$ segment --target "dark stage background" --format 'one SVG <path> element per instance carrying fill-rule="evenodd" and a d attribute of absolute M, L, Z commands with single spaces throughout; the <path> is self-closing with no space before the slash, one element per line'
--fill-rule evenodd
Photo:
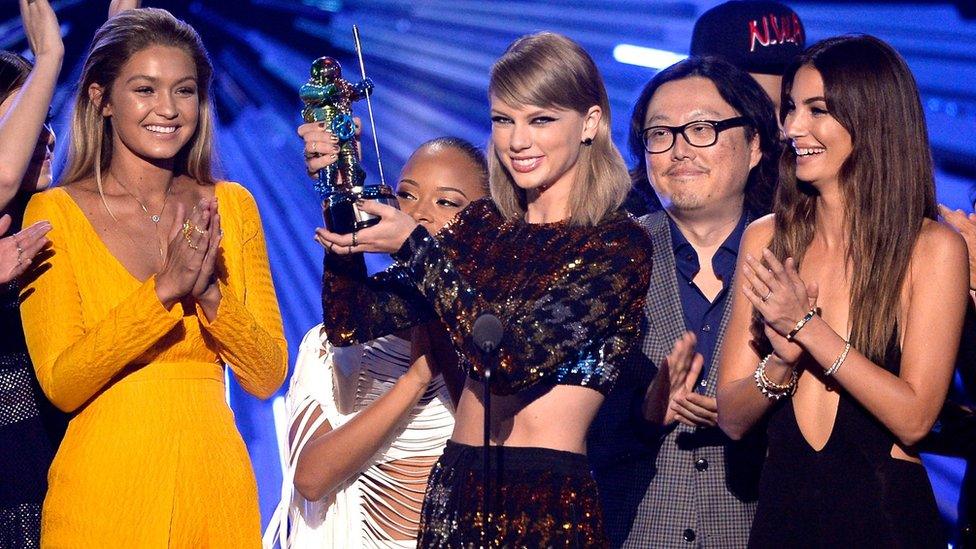
<path fill-rule="evenodd" d="M 652 73 L 686 55 L 694 20 L 717 0 L 472 1 L 468 0 L 299 0 L 145 1 L 146 6 L 163 7 L 192 23 L 204 37 L 216 69 L 214 97 L 218 119 L 218 149 L 224 177 L 243 183 L 253 192 L 261 209 L 292 362 L 303 333 L 320 320 L 321 249 L 312 240 L 313 228 L 321 224 L 320 210 L 301 161 L 301 145 L 294 129 L 300 122 L 297 88 L 306 80 L 311 59 L 329 54 L 342 60 L 347 78 L 356 79 L 359 71 L 352 50 L 351 25 L 361 26 L 368 74 L 375 80 L 374 110 L 387 180 L 393 182 L 410 151 L 424 140 L 450 133 L 484 145 L 489 131 L 486 93 L 488 69 L 510 41 L 522 34 L 545 29 L 564 33 L 582 43 L 601 67 L 612 102 L 614 137 L 623 150 L 631 103 Z M 972 212 L 976 179 L 976 4 L 971 0 L 952 2 L 821 2 L 787 2 L 798 12 L 807 29 L 809 43 L 828 36 L 850 32 L 869 32 L 891 43 L 907 58 L 919 83 L 929 123 L 940 203 Z M 267 402 L 258 401 L 230 382 L 228 396 L 257 472 L 264 523 L 278 502 L 281 476 L 278 448 L 282 407 L 279 396 Z M 67 47 L 60 87 L 53 102 L 54 126 L 61 139 L 57 153 L 63 159 L 69 109 L 82 60 L 93 32 L 106 18 L 107 0 L 54 0 Z M 958 489 L 964 466 L 960 460 L 925 456 L 945 520 L 956 521 Z M 14 0 L 0 2 L 0 48 L 24 52 L 26 45 Z M 379 180 L 372 146 L 363 147 L 370 180 Z M 365 105 L 355 107 L 365 119 Z M 371 145 L 368 127 L 363 141 Z"/>

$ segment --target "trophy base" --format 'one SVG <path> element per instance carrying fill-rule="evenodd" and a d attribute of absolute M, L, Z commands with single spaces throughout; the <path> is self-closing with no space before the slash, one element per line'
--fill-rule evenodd
<path fill-rule="evenodd" d="M 392 207 L 398 208 L 398 201 L 389 188 L 385 186 L 371 185 L 358 190 L 337 192 L 329 196 L 322 204 L 324 221 L 329 231 L 341 234 L 347 234 L 367 228 L 378 223 L 381 218 L 361 210 L 355 203 L 359 200 L 374 200 Z"/>

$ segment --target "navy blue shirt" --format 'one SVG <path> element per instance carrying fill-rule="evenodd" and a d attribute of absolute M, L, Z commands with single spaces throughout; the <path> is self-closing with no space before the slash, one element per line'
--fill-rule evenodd
<path fill-rule="evenodd" d="M 703 386 L 711 365 L 716 345 L 726 301 L 729 297 L 740 241 L 747 222 L 747 216 L 744 212 L 734 229 L 717 250 L 712 259 L 712 270 L 722 281 L 723 287 L 714 301 L 710 301 L 694 283 L 694 278 L 700 270 L 699 258 L 696 251 L 681 232 L 672 219 L 668 217 L 672 244 L 675 260 L 680 299 L 684 315 L 686 329 L 696 334 L 697 338 L 696 351 L 703 355 L 704 364 L 698 383 Z"/>

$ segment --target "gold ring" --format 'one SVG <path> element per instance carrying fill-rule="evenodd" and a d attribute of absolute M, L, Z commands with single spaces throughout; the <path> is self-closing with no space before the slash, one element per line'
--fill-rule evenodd
<path fill-rule="evenodd" d="M 182 234 L 188 241 L 191 231 L 196 228 L 190 221 L 189 218 L 184 220 L 182 227 Z"/>
<path fill-rule="evenodd" d="M 201 235 L 205 235 L 208 233 L 205 231 L 200 229 L 199 227 L 193 226 L 193 231 Z"/>
<path fill-rule="evenodd" d="M 313 155 L 317 155 L 316 146 L 317 148 L 317 142 L 314 142 L 313 140 L 311 148 L 311 152 Z"/>
<path fill-rule="evenodd" d="M 352 247 L 354 247 L 358 245 L 357 236 L 357 231 L 353 231 L 352 234 Z"/>
<path fill-rule="evenodd" d="M 22 256 L 23 254 L 23 250 L 19 243 L 16 243 L 17 257 L 17 265 L 19 266 L 21 265 L 23 260 Z"/>
<path fill-rule="evenodd" d="M 193 250 L 199 250 L 199 246 L 193 243 L 189 236 L 184 236 L 185 239 L 189 248 Z"/>
<path fill-rule="evenodd" d="M 770 289 L 766 295 L 760 300 L 764 303 L 770 298 L 772 294 L 772 290 Z"/>

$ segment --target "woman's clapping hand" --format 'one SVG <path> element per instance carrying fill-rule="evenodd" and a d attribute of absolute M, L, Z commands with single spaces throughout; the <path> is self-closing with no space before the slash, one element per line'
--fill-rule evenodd
<path fill-rule="evenodd" d="M 803 351 L 799 345 L 786 339 L 787 335 L 817 302 L 818 290 L 816 283 L 807 284 L 799 277 L 794 258 L 788 258 L 781 263 L 769 249 L 763 249 L 761 260 L 747 254 L 742 274 L 746 279 L 743 289 L 744 294 L 763 318 L 765 333 L 773 347 L 775 354 L 786 363 L 796 363 Z"/>
<path fill-rule="evenodd" d="M 167 309 L 185 296 L 199 297 L 207 291 L 212 283 L 213 271 L 220 239 L 216 199 L 202 199 L 189 215 L 185 217 L 185 208 L 181 203 L 176 206 L 163 266 L 156 276 L 156 290 L 161 302 Z"/>
<path fill-rule="evenodd" d="M 9 282 L 24 273 L 30 265 L 33 259 L 49 242 L 45 235 L 53 228 L 48 221 L 39 221 L 15 234 L 0 239 L 0 284 Z M 3 215 L 0 219 L 0 235 L 6 234 L 12 223 L 11 215 Z"/>

